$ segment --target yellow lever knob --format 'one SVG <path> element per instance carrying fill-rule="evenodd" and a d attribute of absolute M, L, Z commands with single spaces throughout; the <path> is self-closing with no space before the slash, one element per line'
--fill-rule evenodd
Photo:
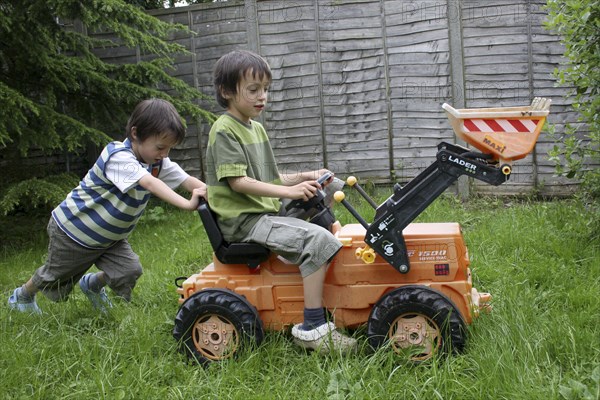
<path fill-rule="evenodd" d="M 357 182 L 357 178 L 354 176 L 349 176 L 346 181 L 346 182 L 350 187 L 354 186 Z"/>
<path fill-rule="evenodd" d="M 333 196 L 336 202 L 341 202 L 345 199 L 345 195 L 344 192 L 340 191 L 336 191 Z"/>

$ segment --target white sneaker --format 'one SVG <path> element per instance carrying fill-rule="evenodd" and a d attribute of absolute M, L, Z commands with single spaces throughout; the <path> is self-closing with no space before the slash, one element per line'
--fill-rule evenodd
<path fill-rule="evenodd" d="M 19 288 L 16 288 L 11 296 L 9 296 L 8 303 L 9 307 L 24 313 L 27 312 L 34 314 L 41 314 L 42 312 L 40 308 L 39 308 L 37 304 L 34 296 L 28 301 L 19 300 L 19 293 L 21 290 L 20 286 Z"/>
<path fill-rule="evenodd" d="M 355 351 L 357 347 L 357 341 L 337 331 L 334 323 L 330 322 L 308 331 L 301 329 L 302 324 L 294 325 L 292 329 L 292 335 L 296 344 L 306 349 L 310 349 L 315 350 L 321 353 L 325 353 L 333 351 L 340 351 L 343 353 Z"/>

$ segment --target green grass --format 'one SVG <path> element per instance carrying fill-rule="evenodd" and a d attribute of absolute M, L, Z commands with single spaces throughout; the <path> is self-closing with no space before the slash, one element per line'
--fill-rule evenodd
<path fill-rule="evenodd" d="M 542 399 L 583 398 L 586 389 L 594 400 L 600 396 L 597 376 L 593 372 L 600 364 L 600 242 L 587 225 L 590 218 L 577 201 L 534 202 L 481 199 L 464 204 L 449 196 L 434 203 L 418 220 L 431 222 L 460 221 L 470 252 L 476 288 L 494 294 L 492 314 L 480 316 L 471 327 L 468 345 L 465 353 L 416 365 L 399 360 L 385 348 L 371 355 L 366 351 L 348 356 L 308 354 L 294 346 L 286 333 L 268 333 L 263 346 L 234 360 L 212 365 L 205 369 L 190 363 L 178 352 L 171 333 L 178 306 L 174 278 L 192 274 L 210 262 L 210 247 L 197 215 L 167 208 L 165 214 L 151 213 L 131 236 L 132 246 L 140 256 L 145 272 L 139 281 L 131 304 L 117 303 L 109 316 L 98 316 L 77 288 L 66 303 L 53 303 L 39 295 L 38 302 L 45 314 L 34 317 L 9 311 L 5 300 L 15 287 L 23 283 L 44 260 L 47 239 L 44 233 L 5 231 L 12 221 L 2 221 L 3 239 L 0 255 L 0 291 L 5 299 L 0 309 L 0 398 L 13 399 L 189 399 L 275 399 L 280 398 L 317 399 Z M 344 223 L 353 222 L 347 212 L 337 212 Z M 362 205 L 361 213 L 369 218 L 372 212 Z M 32 227 L 44 226 L 45 221 L 30 221 Z M 350 203 L 358 204 L 357 196 L 350 195 Z M 366 348 L 360 329 L 356 335 Z M 21 226 L 29 222 L 12 222 Z"/>

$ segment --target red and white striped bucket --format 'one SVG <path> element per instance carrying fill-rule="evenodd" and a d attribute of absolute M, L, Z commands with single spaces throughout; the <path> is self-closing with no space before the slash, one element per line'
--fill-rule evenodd
<path fill-rule="evenodd" d="M 504 163 L 523 158 L 532 151 L 547 117 L 551 100 L 536 98 L 530 106 L 520 107 L 467 109 L 456 110 L 446 103 L 443 106 L 457 136 L 483 153 L 492 155 L 493 159 Z"/>

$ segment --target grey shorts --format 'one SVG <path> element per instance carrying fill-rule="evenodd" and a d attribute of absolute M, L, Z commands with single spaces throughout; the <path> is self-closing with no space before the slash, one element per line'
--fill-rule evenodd
<path fill-rule="evenodd" d="M 52 217 L 47 228 L 49 238 L 47 262 L 36 270 L 32 278 L 33 284 L 51 300 L 56 301 L 66 300 L 73 287 L 86 272 L 94 265 L 106 274 L 107 284 L 117 295 L 128 301 L 138 278 L 142 275 L 142 268 L 138 256 L 133 251 L 127 240 L 120 240 L 107 249 L 92 249 L 84 247 L 75 242 L 60 229 Z"/>
<path fill-rule="evenodd" d="M 319 226 L 294 217 L 264 215 L 258 221 L 247 236 L 241 241 L 259 243 L 289 261 L 299 266 L 302 277 L 306 277 L 316 271 L 329 262 L 342 246 L 332 233 Z"/>

